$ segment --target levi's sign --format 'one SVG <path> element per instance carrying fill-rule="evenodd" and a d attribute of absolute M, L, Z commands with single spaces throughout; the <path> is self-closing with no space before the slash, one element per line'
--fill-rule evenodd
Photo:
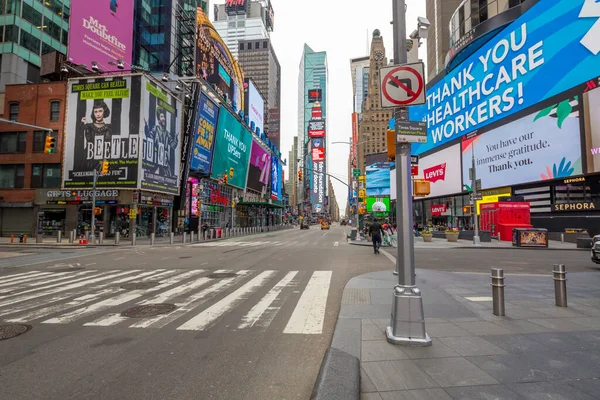
<path fill-rule="evenodd" d="M 446 163 L 442 163 L 444 164 L 437 165 L 426 169 L 424 169 L 424 179 L 430 182 L 434 183 L 440 180 L 445 180 L 446 168 Z"/>

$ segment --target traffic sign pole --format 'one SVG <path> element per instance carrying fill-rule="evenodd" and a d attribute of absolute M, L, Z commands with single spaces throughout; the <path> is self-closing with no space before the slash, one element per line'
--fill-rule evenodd
<path fill-rule="evenodd" d="M 398 275 L 398 284 L 394 287 L 391 320 L 386 330 L 387 341 L 394 344 L 402 344 L 415 346 L 429 346 L 433 343 L 426 332 L 421 290 L 416 286 L 415 271 L 412 194 L 412 181 L 410 176 L 411 166 L 411 144 L 405 141 L 397 141 L 396 146 L 396 211 L 398 243 L 396 261 L 396 271 Z M 405 15 L 406 11 L 405 0 L 393 0 L 394 64 L 407 64 Z M 396 108 L 395 113 L 396 121 L 407 120 L 407 114 L 404 109 Z M 382 80 L 382 99 L 384 88 L 385 80 Z M 398 124 L 396 124 L 396 138 L 398 135 Z M 420 88 L 423 93 L 425 88 Z"/>
<path fill-rule="evenodd" d="M 473 246 L 481 246 L 478 223 L 477 204 L 477 198 L 478 200 L 477 191 L 477 185 L 476 166 L 475 162 L 474 149 L 475 141 L 471 141 L 472 151 L 472 192 L 474 200 L 474 208 L 473 217 L 474 227 Z"/>

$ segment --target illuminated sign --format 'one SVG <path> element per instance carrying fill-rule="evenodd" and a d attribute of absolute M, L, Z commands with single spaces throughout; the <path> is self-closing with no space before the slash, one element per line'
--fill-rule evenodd
<path fill-rule="evenodd" d="M 325 157 L 325 152 L 324 148 L 313 148 L 312 151 L 312 160 L 315 161 L 324 161 Z"/>
<path fill-rule="evenodd" d="M 322 99 L 322 90 L 320 89 L 310 89 L 308 92 L 308 99 L 309 103 L 311 103 L 320 102 Z"/>
<path fill-rule="evenodd" d="M 308 136 L 312 138 L 315 137 L 324 137 L 325 135 L 325 121 L 320 120 L 322 121 L 311 120 L 308 124 Z"/>

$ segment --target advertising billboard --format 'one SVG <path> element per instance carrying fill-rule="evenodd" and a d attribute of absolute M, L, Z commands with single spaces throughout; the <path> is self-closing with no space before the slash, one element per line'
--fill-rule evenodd
<path fill-rule="evenodd" d="M 390 204 L 390 197 L 366 197 L 366 204 L 367 212 L 374 213 L 389 213 L 391 209 Z"/>
<path fill-rule="evenodd" d="M 243 190 L 246 186 L 251 149 L 253 139 L 252 133 L 245 128 L 224 106 L 220 106 L 216 138 L 214 148 L 213 161 L 211 171 L 211 178 L 218 179 L 228 175 L 228 184 Z M 231 168 L 233 168 L 233 176 L 231 176 Z"/>
<path fill-rule="evenodd" d="M 63 189 L 76 189 L 91 188 L 93 184 L 93 169 L 100 171 L 100 166 L 103 160 L 109 161 L 109 173 L 97 177 L 97 188 L 138 188 L 139 157 L 141 124 L 140 112 L 141 108 L 142 77 L 140 75 L 128 76 L 120 76 L 73 79 L 68 82 L 64 157 L 63 162 Z"/>
<path fill-rule="evenodd" d="M 271 199 L 276 200 L 282 200 L 282 167 L 281 163 L 277 157 L 273 156 L 271 158 Z"/>
<path fill-rule="evenodd" d="M 251 153 L 247 183 L 247 187 L 262 193 L 269 184 L 270 178 L 270 174 L 272 166 L 270 153 L 255 140 L 252 141 Z"/>
<path fill-rule="evenodd" d="M 589 0 L 541 0 L 508 26 L 427 91 L 427 103 L 422 106 L 409 107 L 410 119 L 414 121 L 428 121 L 428 144 L 413 144 L 413 154 L 419 154 L 543 101 L 596 77 L 600 68 L 600 34 L 596 25 L 598 21 L 598 4 Z"/>
<path fill-rule="evenodd" d="M 85 64 L 90 71 L 93 61 L 97 62 L 100 69 L 106 71 L 115 69 L 108 64 L 119 59 L 124 61 L 126 65 L 131 65 L 132 59 L 133 26 L 134 16 L 134 0 L 122 0 L 118 2 L 113 1 L 94 2 L 92 7 L 89 0 L 71 0 L 68 48 L 68 60 L 75 64 Z"/>
<path fill-rule="evenodd" d="M 179 191 L 179 181 L 181 154 L 182 112 L 181 102 L 177 98 L 143 76 L 142 83 L 142 112 L 144 123 L 144 135 L 142 147 L 141 170 L 141 189 L 178 195 Z"/>
<path fill-rule="evenodd" d="M 420 158 L 418 164 L 418 173 L 414 179 L 424 179 L 430 182 L 430 195 L 425 197 L 438 197 L 462 192 L 461 152 L 461 148 L 460 144 L 456 144 L 428 156 Z"/>
<path fill-rule="evenodd" d="M 310 120 L 308 123 L 308 136 L 312 138 L 319 137 L 324 137 L 325 135 L 325 121 L 321 119 L 319 120 Z"/>
<path fill-rule="evenodd" d="M 256 87 L 251 79 L 247 79 L 245 85 L 245 112 L 249 119 L 250 127 L 254 123 L 256 128 L 260 129 L 260 132 L 264 132 L 264 116 L 265 112 L 264 105 L 264 99 Z"/>
<path fill-rule="evenodd" d="M 191 170 L 199 172 L 203 174 L 210 174 L 215 138 L 215 134 L 219 112 L 218 106 L 214 103 L 202 92 L 198 90 L 198 97 L 196 113 L 196 119 L 194 125 L 194 133 L 190 166 Z"/>
<path fill-rule="evenodd" d="M 386 161 L 381 162 L 376 162 L 366 166 L 366 194 L 368 197 L 375 196 L 390 196 L 390 162 Z"/>
<path fill-rule="evenodd" d="M 312 164 L 312 184 L 310 196 L 310 200 L 313 208 L 313 212 L 318 213 L 324 212 L 325 190 L 325 161 L 313 161 Z"/>
<path fill-rule="evenodd" d="M 587 172 L 600 172 L 600 113 L 596 112 L 600 109 L 600 89 L 594 89 L 584 94 L 585 114 L 585 120 L 586 124 L 585 129 L 585 149 L 587 161 Z"/>
<path fill-rule="evenodd" d="M 463 140 L 462 145 L 463 169 L 463 180 L 467 189 L 470 189 L 469 168 L 472 163 L 472 152 L 474 147 L 477 178 L 481 180 L 482 189 L 516 185 L 536 181 L 563 178 L 581 174 L 582 166 L 579 109 L 578 98 L 563 100 L 554 105 L 472 138 Z"/>
<path fill-rule="evenodd" d="M 308 92 L 308 102 L 310 103 L 321 102 L 322 100 L 322 90 L 319 88 L 315 89 L 309 89 Z"/>
<path fill-rule="evenodd" d="M 358 129 L 359 131 L 358 113 L 354 112 L 356 113 L 352 113 L 352 133 L 350 151 L 350 158 L 353 167 L 356 167 L 357 163 L 356 162 L 356 145 L 358 142 Z"/>

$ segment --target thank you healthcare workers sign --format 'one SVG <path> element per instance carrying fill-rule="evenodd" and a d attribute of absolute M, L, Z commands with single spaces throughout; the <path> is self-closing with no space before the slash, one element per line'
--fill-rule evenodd
<path fill-rule="evenodd" d="M 536 5 L 508 26 L 460 65 L 427 91 L 426 105 L 409 107 L 411 121 L 426 121 L 428 126 L 428 144 L 413 144 L 413 154 L 419 154 L 508 116 L 598 76 L 600 69 L 600 3 L 595 0 L 540 0 Z"/>

